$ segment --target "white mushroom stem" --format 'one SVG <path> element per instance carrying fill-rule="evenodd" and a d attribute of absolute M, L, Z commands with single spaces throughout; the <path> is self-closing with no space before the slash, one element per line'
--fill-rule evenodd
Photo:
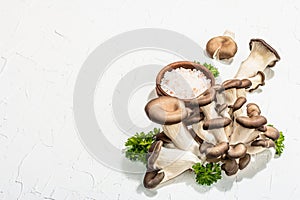
<path fill-rule="evenodd" d="M 248 134 L 243 137 L 241 137 L 239 138 L 239 142 L 246 144 L 253 142 L 255 139 L 259 137 L 259 135 L 263 132 L 256 130 L 249 129 L 253 131 L 252 132 L 250 131 L 249 130 Z M 245 129 L 247 128 L 242 127 Z"/>
<path fill-rule="evenodd" d="M 252 129 L 246 128 L 242 126 L 235 122 L 234 123 L 234 127 L 235 127 L 232 134 L 230 138 L 230 142 L 229 143 L 230 145 L 234 145 L 240 143 L 244 143 L 244 141 L 246 141 L 250 136 L 251 138 L 251 134 L 256 130 L 254 129 Z"/>
<path fill-rule="evenodd" d="M 201 161 L 197 156 L 192 153 L 188 151 L 184 151 L 179 149 L 171 149 L 163 147 L 161 147 L 161 149 L 157 158 L 153 166 L 154 169 L 158 169 L 161 170 L 157 173 L 164 173 L 164 177 L 161 183 L 165 182 L 179 175 L 185 171 L 192 168 L 193 165 Z"/>
<path fill-rule="evenodd" d="M 270 45 L 268 49 L 267 45 L 268 46 L 263 40 L 256 39 L 250 41 L 251 52 L 247 59 L 243 61 L 236 75 L 235 74 L 235 78 L 247 78 L 252 77 L 256 75 L 258 71 L 264 71 L 266 67 L 270 65 L 274 65 L 276 61 L 280 59 L 277 53 L 276 54 L 270 50 Z"/>
<path fill-rule="evenodd" d="M 216 111 L 215 109 L 216 105 L 215 101 L 212 101 L 211 103 L 205 106 L 201 107 L 202 110 L 204 114 L 205 118 L 205 120 L 209 120 L 219 118 L 221 117 Z M 218 128 L 216 129 L 208 130 L 209 133 L 213 134 L 217 142 L 217 143 L 222 142 L 228 142 L 228 139 L 226 134 L 224 128 Z"/>
<path fill-rule="evenodd" d="M 214 145 L 217 143 L 216 139 L 213 134 L 209 133 L 208 131 L 203 129 L 203 125 L 204 121 L 200 121 L 199 123 L 196 123 L 192 125 L 192 127 L 194 131 L 197 135 L 198 136 L 204 141 L 205 141 Z"/>
<path fill-rule="evenodd" d="M 176 124 L 170 125 L 163 125 L 162 127 L 164 132 L 172 141 L 175 145 L 177 147 L 182 150 L 189 151 L 190 151 L 196 155 L 198 156 L 200 154 L 199 151 L 199 145 L 192 136 L 185 125 L 181 122 Z"/>

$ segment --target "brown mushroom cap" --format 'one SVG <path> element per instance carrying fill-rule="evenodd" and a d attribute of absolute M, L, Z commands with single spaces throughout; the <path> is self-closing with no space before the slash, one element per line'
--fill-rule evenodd
<path fill-rule="evenodd" d="M 149 150 L 150 153 L 151 151 L 149 158 L 148 156 L 147 169 L 154 170 L 159 170 L 157 169 L 156 169 L 154 165 L 158 157 L 162 147 L 163 143 L 162 141 L 156 141 L 156 142 L 152 144 Z"/>
<path fill-rule="evenodd" d="M 216 146 L 208 147 L 206 150 L 206 157 L 209 158 L 219 158 L 217 157 L 221 156 L 227 152 L 229 148 L 229 144 L 226 142 L 222 142 L 215 145 Z"/>
<path fill-rule="evenodd" d="M 251 51 L 252 49 L 253 43 L 255 43 L 255 42 L 262 45 L 263 46 L 273 53 L 277 59 L 277 60 L 269 64 L 269 67 L 273 67 L 276 63 L 276 62 L 280 60 L 280 57 L 276 50 L 272 47 L 266 42 L 262 39 L 251 39 L 249 43 L 249 47 Z"/>
<path fill-rule="evenodd" d="M 225 171 L 226 175 L 229 176 L 236 174 L 239 168 L 239 167 L 235 159 L 228 159 L 226 160 L 225 160 L 221 167 L 221 169 Z"/>
<path fill-rule="evenodd" d="M 235 158 L 233 159 L 240 158 L 241 158 L 245 156 L 247 151 L 247 147 L 242 143 L 239 143 L 235 145 L 230 145 L 229 149 L 227 154 L 229 158 Z"/>
<path fill-rule="evenodd" d="M 240 116 L 236 118 L 236 122 L 246 128 L 255 129 L 260 127 L 266 124 L 267 123 L 267 119 L 265 117 L 258 115 L 259 116 L 254 116 L 250 118 L 249 117 L 241 116 Z"/>
<path fill-rule="evenodd" d="M 254 103 L 251 103 L 247 104 L 247 114 L 250 118 L 254 116 L 260 115 L 261 113 L 261 111 L 258 105 Z"/>
<path fill-rule="evenodd" d="M 250 154 L 246 154 L 245 156 L 239 159 L 239 169 L 241 170 L 245 168 L 249 163 L 251 159 L 251 158 Z"/>
<path fill-rule="evenodd" d="M 159 170 L 155 170 L 153 171 L 147 171 L 144 177 L 143 183 L 144 187 L 150 189 L 154 188 L 163 180 L 165 175 L 164 172 L 157 173 L 159 172 Z"/>
<path fill-rule="evenodd" d="M 247 88 L 251 87 L 252 83 L 249 79 L 243 79 L 241 80 L 242 84 L 237 88 L 243 88 L 247 89 Z"/>
<path fill-rule="evenodd" d="M 239 99 L 238 97 L 232 107 L 232 112 L 233 112 L 241 108 L 247 101 L 248 100 L 244 97 L 239 97 Z"/>
<path fill-rule="evenodd" d="M 210 104 L 213 100 L 214 102 L 215 96 L 216 98 L 216 93 L 215 89 L 211 87 L 212 88 L 207 89 L 204 93 L 192 101 L 190 103 L 191 106 L 200 106 L 198 107 L 204 106 Z"/>
<path fill-rule="evenodd" d="M 260 140 L 256 140 L 251 143 L 251 146 L 260 146 L 266 148 L 275 147 L 275 144 L 273 140 L 269 139 L 258 139 Z"/>
<path fill-rule="evenodd" d="M 207 42 L 206 46 L 206 50 L 208 54 L 212 59 L 214 55 L 216 52 L 217 58 L 219 58 L 220 60 L 224 59 L 228 59 L 231 58 L 236 54 L 237 50 L 237 45 L 233 39 L 231 37 L 227 36 L 219 36 L 212 38 Z"/>
<path fill-rule="evenodd" d="M 242 85 L 242 81 L 238 79 L 229 79 L 231 80 L 227 80 L 222 83 L 222 85 L 224 88 L 226 90 L 234 88 L 238 88 Z"/>
<path fill-rule="evenodd" d="M 279 131 L 275 128 L 271 126 L 266 126 L 266 130 L 267 129 L 264 133 L 265 136 L 273 140 L 277 140 L 278 139 L 280 135 Z"/>
<path fill-rule="evenodd" d="M 203 123 L 203 129 L 206 130 L 210 130 L 215 129 L 222 128 L 227 126 L 232 122 L 230 118 L 224 117 L 222 118 L 218 118 L 207 120 Z"/>
<path fill-rule="evenodd" d="M 183 101 L 178 99 L 174 97 L 164 96 L 157 98 L 150 101 L 149 101 L 145 107 L 145 111 L 149 119 L 156 123 L 169 125 L 171 124 L 175 124 L 180 122 L 188 116 L 188 113 L 186 109 L 185 110 L 185 105 Z"/>

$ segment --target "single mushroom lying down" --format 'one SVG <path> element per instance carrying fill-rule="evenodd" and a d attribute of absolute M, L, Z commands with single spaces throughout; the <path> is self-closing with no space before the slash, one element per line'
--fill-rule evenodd
<path fill-rule="evenodd" d="M 235 78 L 247 78 L 255 76 L 258 72 L 259 71 L 264 71 L 266 67 L 273 67 L 276 63 L 276 62 L 280 60 L 280 57 L 276 50 L 263 40 L 261 39 L 251 39 L 249 44 L 251 52 L 247 59 L 243 61 L 236 75 L 235 74 Z"/>
<path fill-rule="evenodd" d="M 188 112 L 183 101 L 178 99 L 174 97 L 163 96 L 152 100 L 145 106 L 145 111 L 150 120 L 157 123 L 162 124 L 163 131 L 167 137 L 171 139 L 172 143 L 181 150 L 190 151 L 196 155 L 199 155 L 199 144 L 195 140 L 188 130 L 186 126 L 182 121 L 184 119 L 188 116 Z"/>
<path fill-rule="evenodd" d="M 232 58 L 233 58 L 237 51 L 237 45 L 235 41 L 234 40 L 234 34 L 230 32 L 226 31 L 223 36 L 219 36 L 211 38 L 207 43 L 206 46 L 206 51 L 209 56 L 214 59 L 221 60 L 227 60 L 230 62 Z"/>
<path fill-rule="evenodd" d="M 167 148 L 163 147 L 163 141 L 158 141 L 152 144 L 150 155 L 148 159 L 147 170 L 146 174 L 145 174 L 143 183 L 146 188 L 153 188 L 157 186 L 161 183 L 165 182 L 179 175 L 185 171 L 191 169 L 193 165 L 197 163 L 201 163 L 201 161 L 196 155 L 189 151 L 184 151 L 179 149 L 173 148 Z"/>

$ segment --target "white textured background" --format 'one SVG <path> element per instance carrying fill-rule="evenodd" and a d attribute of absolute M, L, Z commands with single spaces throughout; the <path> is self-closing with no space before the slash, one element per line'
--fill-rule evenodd
<path fill-rule="evenodd" d="M 299 199 L 300 192 L 299 183 L 299 169 L 297 165 L 300 157 L 299 142 L 300 118 L 299 110 L 300 72 L 299 60 L 300 56 L 300 2 L 296 0 L 263 1 L 259 0 L 246 1 L 230 0 L 223 1 L 199 0 L 186 1 L 182 0 L 150 1 L 134 0 L 115 0 L 109 1 L 87 0 L 0 0 L 0 199 L 140 199 L 293 199 Z M 73 90 L 77 75 L 85 59 L 98 45 L 115 35 L 131 30 L 145 27 L 169 29 L 184 34 L 204 47 L 209 38 L 223 33 L 225 29 L 234 30 L 239 47 L 238 53 L 232 66 L 220 66 L 221 73 L 234 73 L 240 63 L 248 54 L 248 41 L 254 37 L 263 38 L 277 49 L 283 59 L 274 67 L 275 75 L 263 89 L 263 93 L 255 94 L 267 118 L 286 134 L 286 148 L 282 158 L 272 159 L 267 166 L 252 177 L 220 182 L 214 186 L 206 188 L 196 185 L 191 174 L 187 173 L 179 177 L 170 184 L 153 191 L 144 190 L 141 185 L 142 175 L 123 174 L 110 169 L 95 161 L 84 149 L 77 135 L 73 115 Z"/>

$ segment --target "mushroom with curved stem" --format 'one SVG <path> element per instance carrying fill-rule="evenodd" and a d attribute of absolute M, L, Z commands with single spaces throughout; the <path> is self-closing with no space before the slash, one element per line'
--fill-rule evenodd
<path fill-rule="evenodd" d="M 160 184 L 169 180 L 179 175 L 185 171 L 192 168 L 195 163 L 202 162 L 196 155 L 189 151 L 185 151 L 178 149 L 171 149 L 163 147 L 163 141 L 158 141 L 153 144 L 152 151 L 148 158 L 147 171 L 144 177 L 144 181 L 143 182 L 145 187 L 151 189 L 149 188 L 154 188 Z"/>
<path fill-rule="evenodd" d="M 234 40 L 234 34 L 228 31 L 226 32 L 225 32 L 223 36 L 219 36 L 211 38 L 207 43 L 206 46 L 206 51 L 209 56 L 214 59 L 220 60 L 224 60 L 228 62 L 231 62 L 233 58 L 237 51 L 237 45 L 235 41 Z"/>
<path fill-rule="evenodd" d="M 247 59 L 243 61 L 236 75 L 235 74 L 235 78 L 247 78 L 252 77 L 256 75 L 258 71 L 264 71 L 266 67 L 273 67 L 276 63 L 276 62 L 280 60 L 280 57 L 276 50 L 263 40 L 261 39 L 251 39 L 249 44 L 251 52 Z"/>
<path fill-rule="evenodd" d="M 194 139 L 189 132 L 186 126 L 182 122 L 188 115 L 184 102 L 174 97 L 163 96 L 149 101 L 145 108 L 146 113 L 149 119 L 157 123 L 162 124 L 163 131 L 167 137 L 171 139 L 173 144 L 180 149 L 184 150 L 188 150 L 192 152 L 196 155 L 199 155 L 199 145 Z"/>

